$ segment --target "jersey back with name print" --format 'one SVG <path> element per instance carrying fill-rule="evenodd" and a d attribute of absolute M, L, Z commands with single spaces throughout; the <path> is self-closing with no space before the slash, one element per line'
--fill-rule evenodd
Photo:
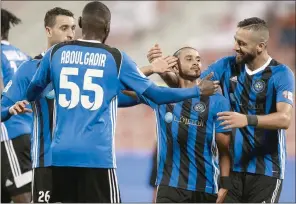
<path fill-rule="evenodd" d="M 156 105 L 146 98 L 141 96 L 142 101 L 154 109 L 157 118 L 158 146 L 158 163 L 156 185 L 162 185 L 185 189 L 193 191 L 199 191 L 214 194 L 218 192 L 218 187 L 217 180 L 219 176 L 218 153 L 215 138 L 215 133 L 228 132 L 232 130 L 224 130 L 217 119 L 217 112 L 230 111 L 230 105 L 226 99 L 219 93 L 209 97 L 193 98 L 174 104 Z"/>
<path fill-rule="evenodd" d="M 6 41 L 1 40 L 1 68 L 3 77 L 4 87 L 3 93 L 7 92 L 11 85 L 11 80 L 13 76 L 21 64 L 31 58 L 25 54 L 17 48 Z M 32 118 L 32 114 L 26 113 L 27 114 L 17 115 L 12 117 L 4 123 L 5 128 L 8 132 L 1 134 L 1 141 L 12 139 L 22 135 L 31 133 L 31 126 L 30 128 Z"/>
<path fill-rule="evenodd" d="M 112 48 L 97 41 L 76 40 L 74 41 L 61 43 L 54 46 L 47 52 L 41 61 L 40 66 L 31 83 L 38 87 L 44 88 L 48 83 L 52 82 L 55 93 L 56 105 L 56 125 L 54 131 L 52 146 L 52 166 L 68 166 L 98 168 L 116 168 L 115 155 L 115 143 L 114 139 L 115 133 L 117 110 L 117 95 L 125 86 L 130 87 L 134 87 L 137 92 L 141 94 L 151 85 L 150 81 L 142 76 L 135 64 L 126 54 L 121 52 L 117 48 Z"/>
<path fill-rule="evenodd" d="M 293 98 L 295 82 L 293 72 L 286 66 L 271 58 L 260 68 L 252 72 L 243 64 L 236 64 L 235 56 L 231 56 L 220 59 L 209 67 L 201 76 L 205 76 L 212 71 L 214 72 L 214 80 L 220 80 L 224 96 L 230 100 L 232 109 L 237 112 L 248 115 L 264 115 L 276 112 L 276 103 L 283 102 L 293 105 Z M 232 169 L 238 172 L 246 172 L 259 174 L 284 179 L 286 152 L 286 147 L 285 130 L 274 130 L 260 129 L 252 126 L 248 126 L 243 128 L 238 128 L 234 130 L 234 136 L 232 140 L 231 151 L 234 161 Z"/>
<path fill-rule="evenodd" d="M 33 102 L 31 106 L 33 111 L 33 119 L 30 125 L 32 125 L 31 142 L 31 152 L 32 166 L 33 168 L 40 167 L 51 166 L 51 152 L 50 150 L 53 124 L 54 100 L 48 97 L 41 97 L 41 98 Z M 14 102 L 20 101 L 26 99 L 26 92 L 31 80 L 36 72 L 38 66 L 42 57 L 41 53 L 33 59 L 25 62 L 20 66 L 18 70 L 15 74 L 12 79 L 12 83 L 10 87 L 7 92 L 3 93 L 3 97 L 6 97 L 10 100 Z"/>

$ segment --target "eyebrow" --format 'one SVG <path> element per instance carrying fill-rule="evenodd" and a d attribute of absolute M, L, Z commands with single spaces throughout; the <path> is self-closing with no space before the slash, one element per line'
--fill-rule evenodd
<path fill-rule="evenodd" d="M 193 55 L 187 55 L 184 57 L 193 57 Z M 195 57 L 200 59 L 200 56 L 197 56 Z"/>

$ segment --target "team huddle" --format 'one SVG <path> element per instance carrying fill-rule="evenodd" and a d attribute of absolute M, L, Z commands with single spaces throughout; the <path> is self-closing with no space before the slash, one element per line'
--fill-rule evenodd
<path fill-rule="evenodd" d="M 74 40 L 76 27 L 74 15 L 71 11 L 57 7 L 50 10 L 45 14 L 44 23 L 47 39 L 47 50 L 33 58 L 25 54 L 8 42 L 9 26 L 19 24 L 21 19 L 1 8 L 1 94 L 1 202 L 44 203 L 52 202 L 73 203 L 121 203 L 120 189 L 116 173 L 115 140 L 117 109 L 142 104 L 150 106 L 155 111 L 157 139 L 157 172 L 155 183 L 157 190 L 155 202 L 162 203 L 184 202 L 205 203 L 274 203 L 279 201 L 285 170 L 286 154 L 285 131 L 289 127 L 293 109 L 293 97 L 295 84 L 294 75 L 290 68 L 272 58 L 267 51 L 269 32 L 265 21 L 256 17 L 245 19 L 238 23 L 235 35 L 234 49 L 237 55 L 222 57 L 202 72 L 202 57 L 194 47 L 182 47 L 171 55 L 165 57 L 159 45 L 155 45 L 148 51 L 147 57 L 150 64 L 141 68 L 125 52 L 105 44 L 110 31 L 111 13 L 107 6 L 100 2 L 96 1 L 86 4 L 77 22 L 82 31 L 82 39 Z M 146 77 L 154 73 L 159 75 L 169 87 L 159 87 Z M 217 93 L 220 86 L 223 93 Z"/>

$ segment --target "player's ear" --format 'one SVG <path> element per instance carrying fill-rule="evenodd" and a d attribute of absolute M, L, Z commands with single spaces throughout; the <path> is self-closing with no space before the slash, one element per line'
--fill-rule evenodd
<path fill-rule="evenodd" d="M 81 29 L 82 27 L 82 19 L 81 15 L 78 19 L 78 24 Z"/>
<path fill-rule="evenodd" d="M 258 53 L 262 53 L 262 52 L 265 48 L 266 47 L 266 43 L 264 42 L 260 42 L 257 46 L 257 51 Z"/>
<path fill-rule="evenodd" d="M 110 30 L 110 22 L 106 24 L 104 29 L 105 35 L 104 39 L 103 39 L 102 43 L 105 43 L 106 39 L 107 40 Z"/>
<path fill-rule="evenodd" d="M 47 37 L 52 37 L 52 29 L 50 27 L 46 26 L 45 28 Z"/>

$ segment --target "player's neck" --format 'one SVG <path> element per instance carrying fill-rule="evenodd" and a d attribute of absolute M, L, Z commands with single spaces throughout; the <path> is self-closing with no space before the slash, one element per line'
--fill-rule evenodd
<path fill-rule="evenodd" d="M 102 42 L 102 39 L 99 38 L 93 35 L 83 35 L 82 38 L 83 40 L 87 40 L 96 41 Z"/>
<path fill-rule="evenodd" d="M 196 84 L 196 79 L 192 80 L 185 79 L 181 78 L 179 78 L 179 87 L 182 88 L 191 88 L 195 86 Z"/>
<path fill-rule="evenodd" d="M 253 71 L 263 66 L 267 61 L 270 57 L 266 51 L 265 53 L 263 53 L 260 57 L 256 57 L 252 62 L 247 63 L 248 70 L 249 68 L 252 72 Z"/>

